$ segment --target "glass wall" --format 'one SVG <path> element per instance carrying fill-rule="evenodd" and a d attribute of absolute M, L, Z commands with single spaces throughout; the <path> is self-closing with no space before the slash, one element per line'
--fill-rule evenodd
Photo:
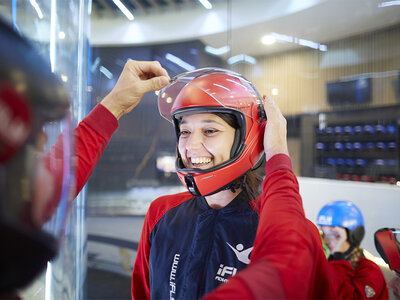
<path fill-rule="evenodd" d="M 336 200 L 350 200 L 360 207 L 365 219 L 366 233 L 362 246 L 379 262 L 372 235 L 380 227 L 398 227 L 398 214 L 400 207 L 400 8 L 396 1 L 325 0 L 303 1 L 256 1 L 216 0 L 209 11 L 195 1 L 144 1 L 146 5 L 125 1 L 136 20 L 130 21 L 117 9 L 94 0 L 91 42 L 93 46 L 93 89 L 92 106 L 96 105 L 113 87 L 127 59 L 157 60 L 166 68 L 171 77 L 194 68 L 211 67 L 222 67 L 241 73 L 253 83 L 261 94 L 273 96 L 287 120 L 289 148 L 295 173 L 299 176 L 300 186 L 307 217 L 314 222 L 320 208 L 326 203 Z M 174 171 L 176 140 L 173 128 L 158 115 L 156 95 L 148 93 L 138 107 L 120 120 L 120 124 L 89 182 L 88 209 L 92 216 L 108 216 L 118 214 L 144 216 L 151 201 L 161 195 L 184 190 Z M 122 237 L 137 242 L 139 238 L 118 233 Z M 132 267 L 135 254 L 133 250 L 131 262 Z"/>
<path fill-rule="evenodd" d="M 89 97 L 87 85 L 89 79 L 88 72 L 90 59 L 88 58 L 90 49 L 88 39 L 90 20 L 90 8 L 89 1 L 81 0 L 62 1 L 58 0 L 47 1 L 43 0 L 32 1 L 26 0 L 1 1 L 0 8 L 1 17 L 10 22 L 15 29 L 32 41 L 44 58 L 48 60 L 51 65 L 51 70 L 60 77 L 69 93 L 72 101 L 71 109 L 74 125 L 87 113 L 88 107 L 87 97 Z M 61 233 L 64 237 L 60 252 L 56 259 L 48 263 L 47 270 L 29 287 L 19 293 L 23 299 L 83 299 L 86 268 L 85 192 L 82 192 L 73 204 L 71 216 L 67 221 L 64 232 Z M 57 138 L 56 136 L 49 136 L 49 140 Z M 56 211 L 54 218 L 59 217 Z"/>
<path fill-rule="evenodd" d="M 158 60 L 172 76 L 190 69 L 209 66 L 229 68 L 242 74 L 257 86 L 260 93 L 273 96 L 288 120 L 288 129 L 290 149 L 296 174 L 300 176 L 358 182 L 383 183 L 393 186 L 399 184 L 400 174 L 398 117 L 400 100 L 400 58 L 399 53 L 400 33 L 399 6 L 385 1 L 339 1 L 282 1 L 275 5 L 269 2 L 251 1 L 247 2 L 231 1 L 214 1 L 211 9 L 207 10 L 200 5 L 192 7 L 176 2 L 174 7 L 165 3 L 144 8 L 139 5 L 128 6 L 138 20 L 128 21 L 118 10 L 107 9 L 95 1 L 92 41 L 94 45 L 94 75 L 92 105 L 100 101 L 113 87 L 127 59 Z M 157 162 L 174 155 L 175 151 L 173 132 L 158 123 L 163 121 L 156 117 L 155 95 L 145 95 L 148 100 L 120 122 L 120 128 L 99 164 L 89 186 L 94 192 L 112 190 L 128 190 L 136 186 L 153 186 L 177 184 L 176 177 L 157 167 Z M 102 176 L 105 169 L 117 175 L 111 179 Z M 166 26 L 167 20 L 175 20 L 171 27 Z M 111 10 L 115 20 L 106 13 Z M 151 140 L 148 136 L 151 132 L 155 133 Z M 129 128 L 138 128 L 134 133 Z"/>

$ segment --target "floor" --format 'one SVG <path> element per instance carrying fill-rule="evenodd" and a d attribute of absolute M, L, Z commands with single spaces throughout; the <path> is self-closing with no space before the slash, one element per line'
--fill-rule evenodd
<path fill-rule="evenodd" d="M 105 216 L 100 217 L 88 217 L 87 221 L 88 237 L 88 266 L 86 284 L 86 299 L 130 299 L 131 276 L 137 248 L 144 220 L 144 216 Z"/>

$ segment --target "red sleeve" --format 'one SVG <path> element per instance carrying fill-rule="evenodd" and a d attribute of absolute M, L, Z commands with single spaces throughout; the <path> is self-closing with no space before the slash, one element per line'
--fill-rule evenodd
<path fill-rule="evenodd" d="M 76 197 L 88 180 L 101 156 L 112 135 L 118 127 L 118 120 L 103 106 L 99 103 L 79 124 L 73 133 L 74 137 L 75 149 L 73 154 L 76 159 L 75 174 L 75 187 L 74 198 Z M 54 145 L 46 155 L 46 163 L 49 164 L 49 162 L 62 164 L 63 152 L 63 139 L 61 134 Z M 59 197 L 55 197 L 46 207 L 41 222 L 44 223 L 51 218 L 59 203 Z M 55 194 L 60 193 L 56 191 L 61 190 L 61 183 L 55 187 Z"/>
<path fill-rule="evenodd" d="M 355 270 L 353 269 L 350 263 L 345 260 L 332 260 L 329 262 L 334 286 L 339 299 L 388 299 L 389 297 L 385 279 L 381 270 L 375 263 L 365 258 L 361 258 Z"/>
<path fill-rule="evenodd" d="M 271 158 L 266 165 L 266 175 L 263 184 L 263 193 L 260 199 L 260 220 L 254 244 L 254 248 L 251 257 L 251 262 L 248 267 L 231 278 L 227 283 L 222 285 L 214 292 L 206 296 L 206 299 L 218 299 L 237 298 L 254 299 L 259 298 L 282 299 L 284 294 L 277 268 L 271 261 L 271 256 L 281 256 L 282 252 L 282 243 L 273 245 L 275 243 L 280 231 L 283 230 L 283 235 L 292 228 L 289 221 L 289 228 L 285 230 L 283 226 L 287 226 L 287 221 L 281 228 L 281 217 L 288 218 L 283 212 L 287 206 L 292 208 L 287 211 L 292 219 L 303 218 L 304 214 L 302 209 L 300 197 L 295 195 L 298 194 L 297 181 L 294 175 L 290 170 L 292 169 L 290 158 L 282 153 Z M 265 247 L 265 245 L 271 245 L 271 247 Z M 285 196 L 281 199 L 283 193 Z"/>
<path fill-rule="evenodd" d="M 149 238 L 152 228 L 150 220 L 150 215 L 151 205 L 149 211 L 146 215 L 144 222 L 140 239 L 137 253 L 132 275 L 131 290 L 132 299 L 150 299 L 149 267 L 149 257 L 151 246 Z"/>
<path fill-rule="evenodd" d="M 75 156 L 77 157 L 76 176 L 76 191 L 75 196 L 79 193 L 91 175 L 105 148 L 110 140 L 112 135 L 118 127 L 118 121 L 103 105 L 99 104 L 90 112 L 88 116 L 83 119 L 74 131 L 75 141 Z"/>
<path fill-rule="evenodd" d="M 227 283 L 222 285 L 214 292 L 208 295 L 206 299 L 244 298 L 249 299 L 305 299 L 316 298 L 316 295 L 328 295 L 332 290 L 329 284 L 328 264 L 323 255 L 320 238 L 315 230 L 311 230 L 309 222 L 305 217 L 296 177 L 292 171 L 291 161 L 289 157 L 283 154 L 277 154 L 266 163 L 266 176 L 263 182 L 263 193 L 261 198 L 260 219 L 249 266 L 230 279 Z M 321 274 L 324 280 L 317 280 L 316 274 Z M 316 284 L 322 284 L 321 288 L 317 289 Z M 319 291 L 326 288 L 326 292 Z"/>

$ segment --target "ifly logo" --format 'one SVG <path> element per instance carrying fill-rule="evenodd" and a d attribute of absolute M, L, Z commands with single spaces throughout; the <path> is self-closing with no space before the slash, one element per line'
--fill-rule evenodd
<path fill-rule="evenodd" d="M 330 216 L 320 215 L 318 218 L 317 222 L 319 225 L 323 225 L 330 226 L 332 225 L 332 216 Z"/>
<path fill-rule="evenodd" d="M 217 272 L 217 276 L 214 279 L 222 282 L 226 282 L 227 280 L 227 279 L 223 277 L 228 276 L 233 276 L 236 274 L 237 270 L 238 269 L 230 266 L 225 266 L 222 264 L 220 264 L 220 266 Z"/>
<path fill-rule="evenodd" d="M 171 267 L 170 278 L 169 287 L 170 285 L 170 300 L 174 300 L 176 296 L 176 281 L 175 283 L 176 278 L 176 274 L 180 257 L 180 254 L 176 253 L 174 256 L 173 262 Z"/>

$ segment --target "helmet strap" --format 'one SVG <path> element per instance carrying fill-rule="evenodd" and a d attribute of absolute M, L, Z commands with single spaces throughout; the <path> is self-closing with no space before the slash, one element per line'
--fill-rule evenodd
<path fill-rule="evenodd" d="M 186 184 L 186 186 L 191 194 L 195 196 L 209 196 L 217 193 L 224 190 L 230 190 L 234 194 L 236 189 L 243 189 L 246 178 L 246 173 L 224 186 L 206 195 L 201 195 L 200 191 L 198 189 L 195 181 L 193 175 L 189 174 L 185 175 L 184 179 Z"/>
<path fill-rule="evenodd" d="M 197 187 L 196 183 L 194 179 L 193 175 L 189 174 L 186 174 L 184 178 L 186 185 L 190 193 L 195 196 L 201 196 L 201 194 Z"/>
<path fill-rule="evenodd" d="M 225 190 L 229 190 L 233 193 L 237 192 L 236 191 L 236 189 L 243 189 L 246 178 L 247 173 L 245 173 L 245 174 L 236 179 L 232 182 L 227 185 L 224 189 Z"/>

